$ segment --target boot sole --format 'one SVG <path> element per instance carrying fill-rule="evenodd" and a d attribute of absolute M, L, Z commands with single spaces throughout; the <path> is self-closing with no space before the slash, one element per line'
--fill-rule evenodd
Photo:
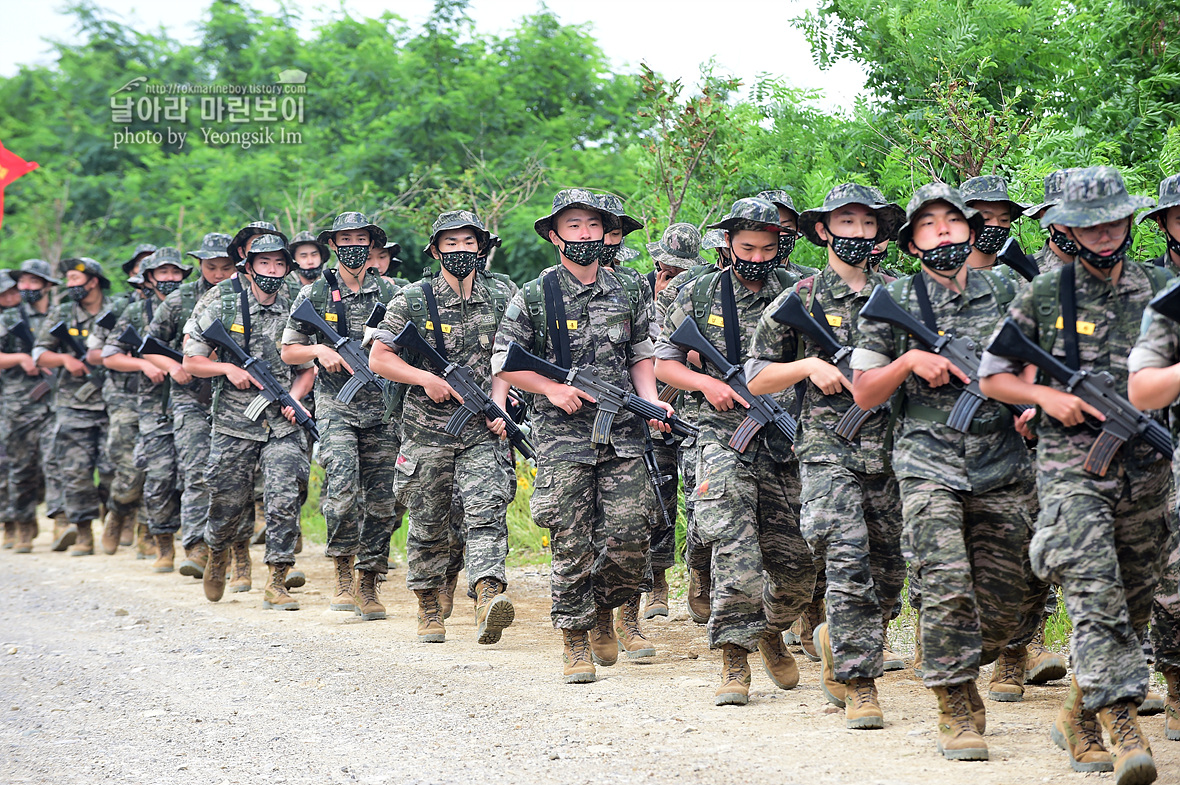
<path fill-rule="evenodd" d="M 1115 781 L 1116 785 L 1148 785 L 1157 779 L 1157 771 L 1151 754 L 1146 752 L 1139 752 L 1126 759 L 1121 768 L 1116 774 Z"/>
<path fill-rule="evenodd" d="M 596 674 L 592 672 L 581 672 L 562 676 L 564 683 L 571 684 L 575 684 L 592 683 L 596 681 Z"/>
<path fill-rule="evenodd" d="M 1026 684 L 1035 684 L 1037 685 L 1064 678 L 1068 673 L 1068 669 L 1065 664 L 1047 663 L 1030 670 L 1025 670 L 1025 680 Z"/>
<path fill-rule="evenodd" d="M 441 634 L 436 634 L 418 635 L 419 642 L 424 643 L 441 643 L 445 642 L 445 633 Z"/>
<path fill-rule="evenodd" d="M 616 664 L 618 660 L 617 656 L 609 661 L 602 658 L 592 652 L 592 660 L 595 665 L 606 667 L 610 667 Z"/>
<path fill-rule="evenodd" d="M 197 563 L 189 560 L 185 560 L 181 564 L 178 571 L 182 575 L 199 579 L 203 578 L 204 572 L 204 568 Z"/>
<path fill-rule="evenodd" d="M 242 593 L 251 591 L 252 586 L 248 584 L 244 584 L 246 585 L 229 586 L 228 591 L 231 593 Z"/>
<path fill-rule="evenodd" d="M 1101 761 L 1088 763 L 1080 762 L 1075 759 L 1065 736 L 1058 728 L 1055 721 L 1051 726 L 1050 731 L 1051 739 L 1057 747 L 1067 752 L 1072 770 L 1078 772 L 1086 773 L 1093 772 L 1108 772 L 1113 771 L 1114 767 L 1112 762 Z"/>
<path fill-rule="evenodd" d="M 698 625 L 706 625 L 709 620 L 709 615 L 701 615 L 693 611 L 690 605 L 688 611 L 691 620 Z"/>
<path fill-rule="evenodd" d="M 883 663 L 883 671 L 887 672 L 892 671 L 902 670 L 907 667 L 905 661 L 901 659 L 894 660 L 885 660 Z"/>
<path fill-rule="evenodd" d="M 1145 700 L 1140 706 L 1137 711 L 1138 716 L 1153 716 L 1163 712 L 1166 705 L 1164 699 L 1157 700 Z"/>
<path fill-rule="evenodd" d="M 1019 693 L 1005 692 L 997 692 L 989 690 L 988 697 L 991 700 L 999 702 L 1019 702 L 1023 701 L 1023 692 Z"/>
<path fill-rule="evenodd" d="M 1165 736 L 1167 740 L 1176 741 L 1180 741 L 1180 729 L 1173 729 L 1169 727 L 1165 727 Z"/>
<path fill-rule="evenodd" d="M 263 609 L 271 609 L 289 611 L 295 611 L 299 610 L 299 606 L 297 602 L 281 603 L 278 604 L 263 600 Z"/>
<path fill-rule="evenodd" d="M 363 621 L 382 620 L 386 619 L 386 614 L 385 610 L 366 613 L 361 613 L 359 609 L 353 612 Z"/>
<path fill-rule="evenodd" d="M 77 535 L 77 531 L 67 531 L 59 538 L 52 543 L 51 550 L 54 552 L 61 552 L 66 550 L 76 542 Z"/>
<path fill-rule="evenodd" d="M 818 653 L 818 650 L 814 653 L 810 652 L 806 647 L 801 644 L 801 648 L 802 652 L 810 661 L 815 662 L 820 662 L 821 658 Z M 811 648 L 815 649 L 814 642 Z"/>
<path fill-rule="evenodd" d="M 104 543 L 102 546 L 102 550 L 103 554 L 108 556 L 115 555 L 117 552 L 118 548 L 117 544 L 115 547 L 110 547 Z"/>
<path fill-rule="evenodd" d="M 618 645 L 621 653 L 625 654 L 628 658 L 633 659 L 652 657 L 656 656 L 657 651 L 654 646 L 650 646 L 632 651 L 626 650 L 623 646 L 621 640 Z"/>
<path fill-rule="evenodd" d="M 165 567 L 157 567 L 153 568 L 153 572 L 158 573 L 170 573 L 175 571 L 175 568 L 172 566 L 167 566 Z"/>
<path fill-rule="evenodd" d="M 950 760 L 969 761 L 985 761 L 989 759 L 989 752 L 986 747 L 980 748 L 971 748 L 951 750 L 944 749 L 941 744 L 938 744 L 938 750 L 944 757 Z"/>
<path fill-rule="evenodd" d="M 854 719 L 846 719 L 846 727 L 850 729 L 866 730 L 877 729 L 883 729 L 884 725 L 883 717 L 878 717 L 871 716 Z"/>
<path fill-rule="evenodd" d="M 784 633 L 784 640 L 786 645 L 792 646 L 801 647 L 801 641 L 798 635 L 789 630 Z"/>
<path fill-rule="evenodd" d="M 68 552 L 71 557 L 84 556 L 89 556 L 94 555 L 94 550 L 72 550 Z"/>
<path fill-rule="evenodd" d="M 357 609 L 355 603 L 331 603 L 328 610 L 355 613 Z"/>
<path fill-rule="evenodd" d="M 655 606 L 657 607 L 652 607 L 645 610 L 643 618 L 647 620 L 658 617 L 665 617 L 669 616 L 669 610 L 667 606 Z"/>
<path fill-rule="evenodd" d="M 486 645 L 495 644 L 501 639 L 502 631 L 513 623 L 515 615 L 515 609 L 510 600 L 505 595 L 499 595 L 491 600 L 484 622 L 480 625 L 477 643 Z"/>
<path fill-rule="evenodd" d="M 306 584 L 306 575 L 300 571 L 295 571 L 288 574 L 284 584 L 286 589 L 299 588 Z"/>
<path fill-rule="evenodd" d="M 14 547 L 13 552 L 16 554 L 25 554 L 32 553 L 32 547 Z"/>
<path fill-rule="evenodd" d="M 748 694 L 736 693 L 723 693 L 719 695 L 715 695 L 714 702 L 716 706 L 731 705 L 747 705 L 749 701 Z"/>

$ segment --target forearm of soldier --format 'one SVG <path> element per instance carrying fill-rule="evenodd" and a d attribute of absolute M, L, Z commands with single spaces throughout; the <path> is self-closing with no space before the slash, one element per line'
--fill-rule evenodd
<path fill-rule="evenodd" d="M 318 358 L 318 350 L 319 344 L 302 344 L 292 343 L 281 346 L 280 355 L 284 363 L 295 366 L 302 365 L 313 361 Z"/>
<path fill-rule="evenodd" d="M 142 370 L 142 362 L 136 358 L 130 356 L 124 353 L 120 352 L 103 358 L 103 365 L 107 368 L 111 370 L 130 373 L 137 372 Z"/>
<path fill-rule="evenodd" d="M 387 379 L 400 383 L 417 386 L 430 382 L 434 375 L 424 370 L 416 368 L 406 362 L 393 350 L 379 340 L 375 340 L 370 351 L 369 363 L 370 369 L 375 373 Z"/>
<path fill-rule="evenodd" d="M 186 356 L 183 361 L 183 369 L 193 376 L 200 378 L 210 378 L 226 375 L 227 369 L 234 366 L 228 363 L 219 362 L 204 356 Z"/>
<path fill-rule="evenodd" d="M 90 349 L 86 352 L 85 361 L 86 362 L 93 367 L 100 367 L 104 366 L 102 355 L 101 348 L 96 349 Z"/>
<path fill-rule="evenodd" d="M 1133 405 L 1142 410 L 1151 410 L 1168 408 L 1180 395 L 1180 363 L 1162 368 L 1143 368 L 1130 374 L 1128 388 L 1128 398 Z"/>
<path fill-rule="evenodd" d="M 0 370 L 7 370 L 19 366 L 26 361 L 32 359 L 30 354 L 22 353 L 4 353 L 0 355 Z"/>
<path fill-rule="evenodd" d="M 871 409 L 886 402 L 910 374 L 910 367 L 907 359 L 904 355 L 887 365 L 867 371 L 854 370 L 853 393 L 855 403 L 863 409 Z"/>
<path fill-rule="evenodd" d="M 535 372 L 529 371 L 523 371 L 509 372 L 503 371 L 495 377 L 504 381 L 509 385 L 531 393 L 547 396 L 551 393 L 565 386 L 561 383 L 554 381 Z"/>
<path fill-rule="evenodd" d="M 66 355 L 61 353 L 48 350 L 44 350 L 36 359 L 37 366 L 44 368 L 56 368 L 64 366 Z"/>
<path fill-rule="evenodd" d="M 507 411 L 506 401 L 510 387 L 509 382 L 499 377 L 493 377 L 492 380 L 491 398 L 501 410 Z"/>
<path fill-rule="evenodd" d="M 291 388 L 290 393 L 296 400 L 303 400 L 311 391 L 313 387 L 317 372 L 315 368 L 311 367 L 296 372 L 295 378 Z"/>
<path fill-rule="evenodd" d="M 747 379 L 747 387 L 753 395 L 775 394 L 793 386 L 798 383 L 807 379 L 816 368 L 815 362 L 824 362 L 816 358 L 805 358 L 796 361 L 771 363 L 751 379 Z"/>
<path fill-rule="evenodd" d="M 678 389 L 696 392 L 702 391 L 711 378 L 706 374 L 700 373 L 691 369 L 684 364 L 674 360 L 656 358 L 654 373 L 657 379 Z"/>
<path fill-rule="evenodd" d="M 980 391 L 989 398 L 1009 404 L 1041 405 L 1045 391 L 1054 392 L 1051 388 L 1029 382 L 1014 373 L 999 373 L 979 379 Z"/>
<path fill-rule="evenodd" d="M 653 359 L 648 358 L 639 361 L 632 365 L 629 370 L 631 378 L 637 394 L 649 401 L 656 401 L 658 397 Z"/>
<path fill-rule="evenodd" d="M 148 354 L 143 356 L 143 359 L 157 368 L 165 372 L 171 374 L 177 368 L 183 369 L 183 365 L 163 355 Z"/>

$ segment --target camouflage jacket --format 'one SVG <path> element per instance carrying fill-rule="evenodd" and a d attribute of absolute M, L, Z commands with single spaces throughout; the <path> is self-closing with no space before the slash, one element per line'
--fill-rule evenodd
<path fill-rule="evenodd" d="M 178 351 L 182 351 L 184 343 L 184 327 L 200 300 L 212 288 L 203 276 L 194 281 L 186 282 L 157 306 L 146 332 Z M 211 380 L 194 378 L 193 383 L 183 386 L 173 384 L 171 391 L 172 407 L 174 411 L 189 411 L 207 414 Z"/>
<path fill-rule="evenodd" d="M 853 442 L 849 442 L 836 435 L 834 430 L 842 417 L 854 404 L 850 393 L 826 395 L 808 381 L 799 420 L 799 434 L 795 443 L 795 451 L 801 462 L 837 464 L 861 473 L 876 474 L 887 472 L 889 458 L 887 445 L 889 414 L 886 409 L 868 417 Z M 856 343 L 856 326 L 859 313 L 875 286 L 885 285 L 885 278 L 879 273 L 870 271 L 866 286 L 857 293 L 829 266 L 812 278 L 802 281 L 793 288 L 809 308 L 818 300 L 831 330 L 843 346 Z M 790 293 L 785 291 L 769 305 L 759 319 L 749 350 L 751 360 L 747 365 L 748 378 L 752 378 L 771 362 L 791 362 L 800 357 L 818 357 L 828 360 L 811 341 L 770 317 Z"/>
<path fill-rule="evenodd" d="M 702 333 L 720 352 L 725 352 L 725 330 L 720 287 L 723 277 L 731 277 L 739 323 L 738 335 L 741 343 L 741 363 L 750 355 L 752 339 L 760 317 L 768 304 L 785 291 L 775 275 L 771 275 L 757 292 L 751 290 L 725 270 L 682 287 L 666 316 L 660 338 L 655 349 L 655 356 L 659 360 L 687 363 L 687 352 L 669 341 L 671 334 L 684 320 L 694 318 L 693 293 L 696 286 L 709 286 L 712 300 L 709 316 L 697 321 Z M 727 445 L 734 432 L 745 421 L 746 408 L 738 406 L 722 413 L 706 402 L 701 404 L 698 410 L 699 444 L 713 442 Z M 756 439 L 763 442 L 775 460 L 783 463 L 794 459 L 790 444 L 777 429 L 767 426 L 757 433 Z M 757 451 L 752 444 L 741 456 L 742 461 L 752 461 Z M 773 396 L 785 407 L 790 405 L 790 396 L 786 392 Z M 720 379 L 717 369 L 708 363 L 705 373 Z"/>
<path fill-rule="evenodd" d="M 1062 267 L 1063 262 L 1051 249 L 1047 241 L 1034 255 L 1034 259 L 1041 274 L 1058 270 Z"/>
<path fill-rule="evenodd" d="M 1117 283 L 1113 285 L 1098 279 L 1079 266 L 1076 282 L 1078 348 L 1081 370 L 1108 372 L 1115 378 L 1117 394 L 1127 396 L 1128 357 L 1138 337 L 1145 307 L 1153 295 L 1150 279 L 1138 263 L 1125 264 Z M 1037 420 L 1037 461 L 1041 471 L 1052 470 L 1059 479 L 1069 474 L 1089 481 L 1092 477 L 1082 466 L 1098 433 L 1087 424 L 1067 428 L 1043 413 Z M 1038 318 L 1034 287 L 1026 287 L 1013 302 L 1008 314 L 1031 340 L 1044 347 L 1052 340 L 1050 352 L 1059 359 L 1065 359 L 1065 330 L 1053 329 L 1054 336 L 1047 333 L 1043 318 Z M 1114 460 L 1132 466 L 1153 463 L 1160 459 L 1145 442 L 1135 439 L 1123 446 Z M 979 374 L 984 377 L 1001 373 L 1020 373 L 1023 363 L 984 352 Z M 1057 292 L 1061 274 L 1060 270 L 1047 274 L 1053 292 Z M 1064 388 L 1055 381 L 1043 376 L 1039 381 L 1058 389 Z"/>
<path fill-rule="evenodd" d="M 1165 251 L 1166 252 L 1152 261 L 1157 266 L 1165 269 L 1173 275 L 1180 275 L 1180 267 L 1175 262 L 1172 256 L 1169 252 Z"/>
<path fill-rule="evenodd" d="M 389 304 L 387 315 L 373 338 L 400 353 L 405 362 L 438 375 L 438 371 L 415 353 L 405 352 L 393 340 L 411 319 L 428 344 L 434 346 L 433 322 L 420 309 L 424 301 L 419 292 L 430 285 L 436 299 L 444 347 L 448 361 L 469 367 L 475 380 L 490 396 L 492 376 L 492 352 L 497 330 L 503 317 L 493 306 L 493 289 L 501 302 L 508 302 L 516 293 L 512 285 L 488 276 L 476 275 L 469 300 L 463 300 L 442 276 L 438 275 L 412 284 L 399 291 Z M 447 434 L 443 428 L 459 406 L 454 400 L 435 404 L 421 386 L 408 386 L 403 402 L 402 435 L 404 440 L 430 446 L 464 449 L 494 438 L 481 415 L 472 417 L 458 437 Z"/>
<path fill-rule="evenodd" d="M 135 410 L 137 406 L 139 382 L 142 374 L 137 372 L 131 373 L 106 370 L 102 394 L 108 408 Z M 142 300 L 142 295 L 136 291 L 115 294 L 104 300 L 104 312 L 109 311 L 117 317 L 131 304 Z M 87 350 L 94 349 L 101 350 L 105 346 L 109 332 L 95 323 L 86 339 Z"/>
<path fill-rule="evenodd" d="M 339 291 L 341 296 L 340 304 L 333 303 L 329 286 L 323 278 L 303 287 L 291 305 L 291 312 L 309 298 L 317 311 L 333 328 L 340 329 L 336 309 L 341 309 L 347 322 L 346 328 L 350 336 L 360 341 L 364 338 L 366 321 L 378 303 L 385 305 L 387 300 L 383 293 L 397 294 L 395 290 L 371 270 L 366 275 L 358 292 L 341 283 Z M 352 376 L 345 371 L 331 373 L 318 366 L 314 390 L 317 417 L 339 417 L 354 427 L 368 428 L 379 424 L 384 414 L 385 404 L 381 391 L 366 384 L 358 390 L 351 403 L 345 404 L 336 401 L 335 397 Z M 312 345 L 323 341 L 323 337 L 313 328 L 289 316 L 282 334 L 282 344 Z"/>
<path fill-rule="evenodd" d="M 29 397 L 35 387 L 43 381 L 54 382 L 53 375 L 29 376 L 19 365 L 0 372 L 0 416 L 9 424 L 39 420 L 46 417 L 53 399 L 52 394 L 47 394 L 38 401 L 33 401 Z M 38 313 L 32 308 L 23 304 L 0 313 L 0 354 L 32 354 L 32 348 L 17 340 L 10 331 L 22 318 L 26 320 L 35 339 L 47 317 Z"/>
<path fill-rule="evenodd" d="M 898 479 L 913 478 L 937 481 L 957 491 L 983 493 L 1025 479 L 1031 471 L 1027 449 L 1011 423 L 1011 416 L 998 402 L 984 401 L 973 422 L 992 432 L 964 434 L 922 415 L 927 412 L 949 413 L 961 393 L 954 384 L 934 388 L 912 373 L 901 386 L 901 395 L 893 398 L 897 420 L 891 464 Z M 993 286 L 1007 280 L 994 273 L 969 270 L 965 290 L 962 294 L 950 290 L 924 271 L 916 273 L 924 278 L 938 328 L 983 344 L 1003 317 Z M 859 334 L 852 361 L 853 370 L 867 371 L 886 366 L 914 345 L 900 346 L 892 326 L 860 317 L 857 322 Z M 911 277 L 888 284 L 892 297 L 914 315 L 921 313 Z M 995 276 L 990 284 L 986 276 Z"/>
<path fill-rule="evenodd" d="M 67 300 L 51 309 L 41 324 L 34 350 L 34 359 L 45 351 L 70 354 L 49 331 L 59 322 L 64 321 L 70 328 L 71 334 L 85 345 L 93 331 L 97 317 L 106 310 L 108 304 L 105 300 L 98 314 L 92 315 L 75 302 Z M 102 394 L 104 369 L 94 369 L 87 375 L 75 377 L 61 368 L 57 372 L 57 385 L 54 404 L 56 408 L 67 408 L 91 411 L 103 411 L 108 407 Z"/>
<path fill-rule="evenodd" d="M 603 380 L 630 392 L 635 392 L 630 373 L 631 365 L 652 357 L 652 344 L 649 336 L 650 318 L 641 308 L 633 315 L 630 300 L 618 275 L 601 266 L 594 282 L 585 286 L 560 264 L 545 270 L 536 280 L 539 287 L 547 274 L 556 270 L 569 328 L 571 360 L 574 367 L 594 366 Z M 545 458 L 591 464 L 599 462 L 599 450 L 589 440 L 598 407 L 588 403 L 572 416 L 555 407 L 545 396 L 535 395 L 533 403 L 534 444 L 542 445 Z M 529 351 L 533 350 L 536 331 L 522 291 L 512 298 L 495 338 L 491 372 L 497 373 L 502 366 L 509 342 L 515 341 Z M 614 453 L 623 459 L 642 456 L 644 440 L 640 420 L 623 409 L 616 416 L 611 434 Z M 547 330 L 543 353 L 545 359 L 555 361 L 553 330 Z"/>
<path fill-rule="evenodd" d="M 1180 324 L 1179 324 L 1147 307 L 1144 313 L 1141 332 L 1127 360 L 1128 372 L 1134 373 L 1147 368 L 1166 368 L 1180 362 Z M 1180 436 L 1180 399 L 1176 400 L 1169 409 L 1169 426 L 1175 444 Z M 1175 481 L 1180 488 L 1180 445 L 1173 452 L 1172 467 Z M 1173 282 L 1172 287 L 1179 284 Z"/>
<path fill-rule="evenodd" d="M 168 410 L 171 379 L 166 376 L 163 382 L 154 385 L 147 376 L 137 372 L 139 376 L 136 397 L 136 409 L 139 414 L 139 431 L 145 434 L 171 428 L 171 418 Z M 123 310 L 115 324 L 107 335 L 102 351 L 103 360 L 119 352 L 134 357 L 139 347 L 124 343 L 116 339 L 131 325 L 143 338 L 147 328 L 161 302 L 155 294 L 136 299 Z"/>

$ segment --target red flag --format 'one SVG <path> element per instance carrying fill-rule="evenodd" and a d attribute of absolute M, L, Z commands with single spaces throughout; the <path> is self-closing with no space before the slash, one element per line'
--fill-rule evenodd
<path fill-rule="evenodd" d="M 20 177 L 38 168 L 38 163 L 26 161 L 8 150 L 0 142 L 0 226 L 2 226 L 3 216 L 3 192 L 5 187 Z"/>

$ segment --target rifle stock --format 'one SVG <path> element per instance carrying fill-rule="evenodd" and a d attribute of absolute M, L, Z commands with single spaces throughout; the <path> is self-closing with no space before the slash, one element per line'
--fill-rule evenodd
<path fill-rule="evenodd" d="M 22 318 L 14 324 L 10 330 L 16 340 L 25 346 L 26 353 L 31 353 L 35 345 L 35 338 L 27 321 Z"/>
<path fill-rule="evenodd" d="M 139 348 L 142 344 L 143 340 L 134 326 L 128 325 L 120 335 L 115 339 L 120 343 L 133 347 L 132 354 L 139 354 Z"/>
<path fill-rule="evenodd" d="M 143 338 L 138 350 L 140 355 L 156 355 L 166 357 L 178 363 L 183 363 L 183 355 L 171 347 L 149 334 Z"/>
<path fill-rule="evenodd" d="M 1027 256 L 1014 237 L 1010 237 L 997 258 L 1019 274 L 1027 281 L 1031 281 L 1041 272 L 1033 259 Z"/>

